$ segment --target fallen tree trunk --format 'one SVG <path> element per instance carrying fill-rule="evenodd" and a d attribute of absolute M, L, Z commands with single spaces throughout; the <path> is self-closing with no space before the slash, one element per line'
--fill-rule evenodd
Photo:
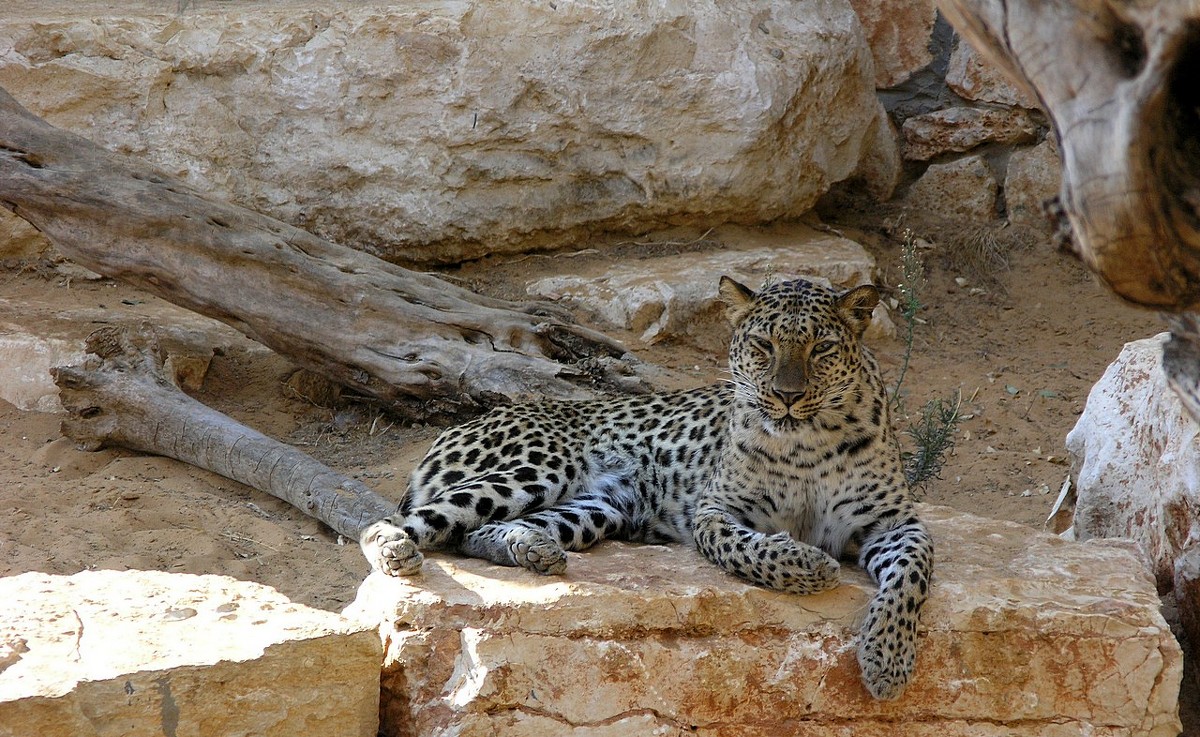
<path fill-rule="evenodd" d="M 1063 171 L 1061 205 L 1071 227 L 1073 246 L 1084 261 L 1121 297 L 1140 305 L 1171 312 L 1200 310 L 1200 83 L 1200 5 L 1195 2 L 1134 2 L 1130 0 L 937 0 L 945 16 L 973 46 L 1038 98 L 1049 117 L 1058 139 Z"/>
<path fill-rule="evenodd" d="M 0 88 L 0 203 L 47 235 L 64 255 L 96 272 L 136 286 L 190 310 L 221 320 L 306 368 L 415 417 L 538 397 L 580 398 L 590 395 L 589 384 L 604 380 L 626 389 L 640 389 L 640 382 L 622 377 L 612 359 L 625 353 L 619 342 L 571 323 L 568 314 L 549 303 L 513 303 L 484 297 L 433 277 L 400 268 L 364 253 L 333 244 L 282 222 L 215 199 L 144 164 L 114 154 L 36 118 Z"/>
<path fill-rule="evenodd" d="M 86 349 L 93 354 L 81 365 L 51 369 L 68 415 L 63 424 L 63 432 L 83 448 L 93 450 L 113 445 L 173 458 L 216 473 L 278 497 L 356 542 L 364 527 L 395 510 L 395 504 L 380 497 L 363 484 L 330 469 L 304 453 L 272 439 L 183 394 L 164 376 L 164 358 L 156 338 L 148 329 L 132 334 L 119 327 L 104 327 L 89 336 Z"/>

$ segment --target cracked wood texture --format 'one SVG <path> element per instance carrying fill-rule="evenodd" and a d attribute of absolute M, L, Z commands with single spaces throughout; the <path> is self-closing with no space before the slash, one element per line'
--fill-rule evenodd
<path fill-rule="evenodd" d="M 62 425 L 63 434 L 90 451 L 114 445 L 173 458 L 245 484 L 287 502 L 354 541 L 368 524 L 394 511 L 395 506 L 358 481 L 337 473 L 299 450 L 272 439 L 181 393 L 163 374 L 164 355 L 149 328 L 133 334 L 110 325 L 94 332 L 86 342 L 91 355 L 83 365 L 51 369 L 68 415 Z"/>
<path fill-rule="evenodd" d="M 490 298 L 327 241 L 279 221 L 212 198 L 144 164 L 108 151 L 35 117 L 0 88 L 0 203 L 47 235 L 64 255 L 98 273 L 127 282 L 190 310 L 221 320 L 306 368 L 413 417 L 446 414 L 539 397 L 582 398 L 591 395 L 588 385 L 600 378 L 626 389 L 641 389 L 640 382 L 616 375 L 623 346 L 602 334 L 571 324 L 569 315 L 549 303 L 515 303 Z"/>
<path fill-rule="evenodd" d="M 1200 4 L 1196 0 L 1156 2 L 1120 0 L 938 0 L 943 13 L 965 38 L 1037 98 L 1051 120 L 1059 141 L 1063 170 L 1061 201 L 1078 255 L 1120 296 L 1136 304 L 1170 312 L 1200 310 L 1200 84 Z"/>

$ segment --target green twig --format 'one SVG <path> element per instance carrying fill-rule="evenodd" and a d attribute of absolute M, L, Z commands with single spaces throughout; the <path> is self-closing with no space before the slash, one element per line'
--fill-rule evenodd
<path fill-rule="evenodd" d="M 931 479 L 939 478 L 947 457 L 955 443 L 954 434 L 960 419 L 961 393 L 956 391 L 953 400 L 935 399 L 928 402 L 923 407 L 920 419 L 906 430 L 916 450 L 902 453 L 906 478 L 912 487 L 926 486 Z"/>

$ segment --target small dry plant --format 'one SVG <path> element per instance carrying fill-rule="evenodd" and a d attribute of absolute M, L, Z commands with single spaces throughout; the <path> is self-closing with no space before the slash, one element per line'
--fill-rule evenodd
<path fill-rule="evenodd" d="M 940 477 L 940 473 L 954 445 L 957 426 L 960 420 L 961 394 L 956 391 L 953 397 L 932 399 L 926 402 L 914 420 L 907 411 L 901 389 L 907 374 L 912 354 L 918 315 L 922 308 L 921 295 L 926 285 L 925 268 L 917 249 L 913 232 L 905 230 L 902 244 L 901 263 L 902 280 L 897 286 L 900 313 L 904 324 L 903 331 L 904 351 L 899 374 L 892 392 L 891 402 L 894 416 L 901 417 L 909 424 L 903 431 L 910 442 L 902 454 L 907 481 L 915 489 L 925 489 L 932 480 Z"/>

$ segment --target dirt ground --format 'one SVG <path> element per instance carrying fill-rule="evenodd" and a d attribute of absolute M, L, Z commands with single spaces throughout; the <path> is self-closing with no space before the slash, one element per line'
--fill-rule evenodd
<path fill-rule="evenodd" d="M 924 500 L 1041 528 L 1069 470 L 1063 440 L 1082 411 L 1089 390 L 1126 341 L 1152 336 L 1164 328 L 1156 315 L 1127 307 L 1112 297 L 1073 259 L 1042 243 L 1010 255 L 1010 268 L 992 279 L 948 258 L 941 246 L 924 251 L 928 276 L 905 394 L 910 409 L 932 398 L 962 396 L 962 417 L 954 452 L 940 475 L 924 492 Z M 0 576 L 35 570 L 65 575 L 92 568 L 139 569 L 226 574 L 271 585 L 299 602 L 336 611 L 351 601 L 368 567 L 357 548 L 283 502 L 181 463 L 119 450 L 81 452 L 60 436 L 58 416 L 20 411 L 0 401 Z M 407 473 L 437 433 L 437 428 L 410 425 L 363 403 L 350 401 L 328 410 L 289 394 L 283 386 L 292 369 L 287 362 L 222 327 L 223 343 L 197 396 L 204 401 L 365 481 L 385 496 L 400 499 Z M 28 322 L 31 310 L 51 321 L 64 312 L 91 315 L 90 323 L 73 326 L 78 335 L 115 318 L 170 322 L 183 312 L 136 290 L 107 280 L 86 280 L 43 267 L 0 270 L 0 321 Z M 503 296 L 523 296 L 524 283 L 550 269 L 594 270 L 613 260 L 724 245 L 717 241 L 676 236 L 615 245 L 581 244 L 573 253 L 468 265 L 447 275 L 475 289 Z M 718 379 L 723 358 L 672 344 L 637 351 L 642 359 L 672 369 L 664 381 L 675 387 Z M 899 283 L 897 235 L 878 228 L 831 223 L 870 248 L 878 260 L 881 283 Z M 902 361 L 903 342 L 893 338 L 872 346 L 892 380 Z M 634 346 L 634 337 L 607 330 Z"/>

